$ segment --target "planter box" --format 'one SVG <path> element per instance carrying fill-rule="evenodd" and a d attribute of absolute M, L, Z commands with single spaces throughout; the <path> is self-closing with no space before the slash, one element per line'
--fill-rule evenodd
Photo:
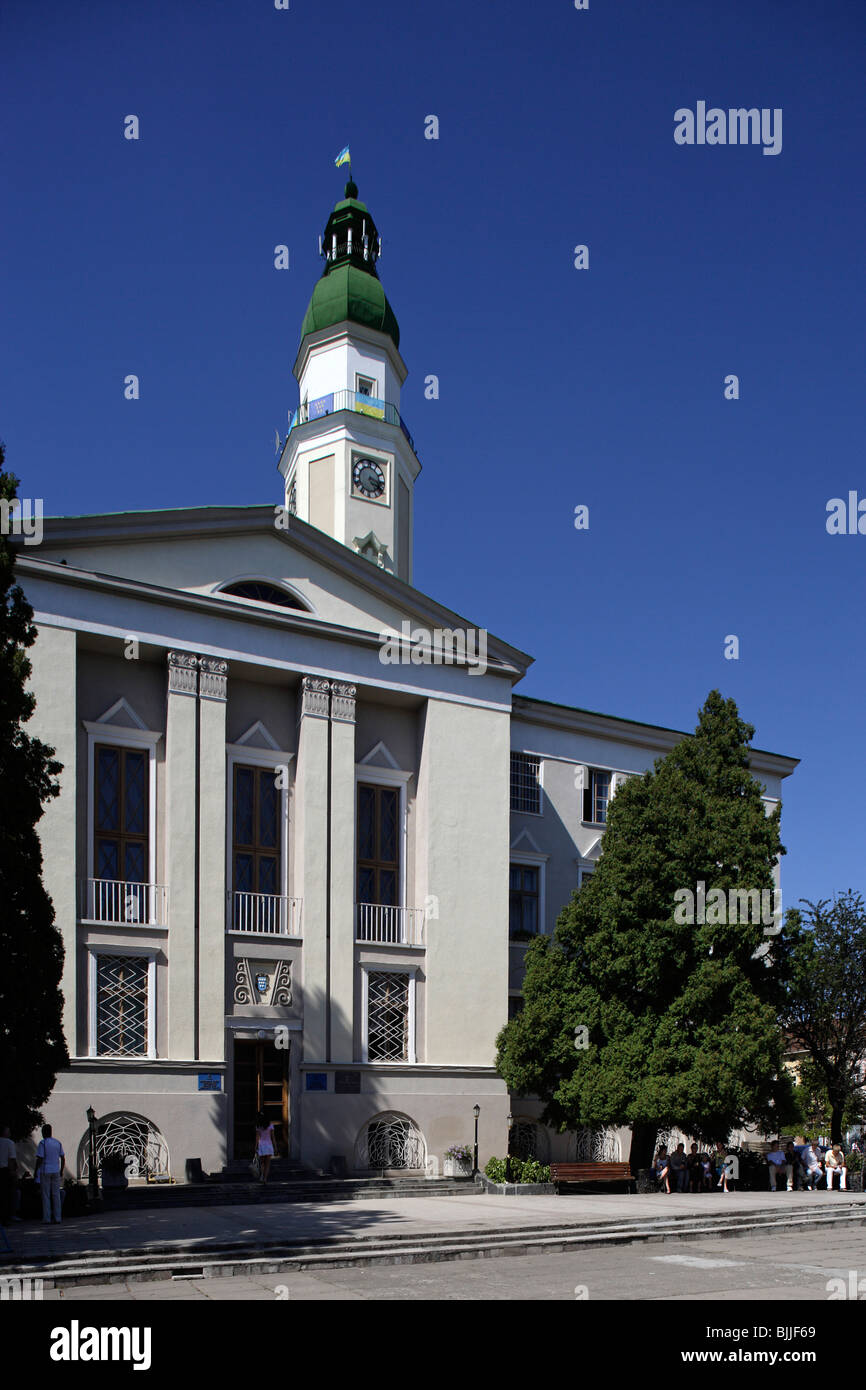
<path fill-rule="evenodd" d="M 473 1169 L 471 1159 L 463 1160 L 453 1158 L 445 1157 L 443 1163 L 443 1168 L 444 1176 L 449 1177 L 471 1177 Z"/>

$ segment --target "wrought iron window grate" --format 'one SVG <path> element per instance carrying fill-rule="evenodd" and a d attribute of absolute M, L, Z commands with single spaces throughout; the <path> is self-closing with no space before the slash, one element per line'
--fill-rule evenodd
<path fill-rule="evenodd" d="M 97 965 L 97 1051 L 99 1055 L 146 1055 L 148 1046 L 148 958 L 123 955 L 99 955 Z"/>
<path fill-rule="evenodd" d="M 510 801 L 512 810 L 527 813 L 540 814 L 540 785 L 539 780 L 540 758 L 524 753 L 512 752 L 510 771 Z"/>

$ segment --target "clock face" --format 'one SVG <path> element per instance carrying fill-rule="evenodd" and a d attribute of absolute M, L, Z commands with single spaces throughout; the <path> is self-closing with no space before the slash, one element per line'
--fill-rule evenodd
<path fill-rule="evenodd" d="M 355 489 L 367 498 L 378 498 L 385 492 L 385 473 L 381 465 L 374 460 L 367 458 L 359 458 L 354 462 L 352 476 Z"/>

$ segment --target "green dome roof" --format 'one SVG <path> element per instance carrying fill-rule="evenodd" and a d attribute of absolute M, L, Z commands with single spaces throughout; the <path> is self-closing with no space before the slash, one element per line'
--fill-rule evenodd
<path fill-rule="evenodd" d="M 331 269 L 317 282 L 303 321 L 301 333 L 302 338 L 315 331 L 347 320 L 365 325 L 389 335 L 398 348 L 400 335 L 397 320 L 378 278 L 350 263 L 346 262 Z"/>
<path fill-rule="evenodd" d="M 357 199 L 358 188 L 351 179 L 346 186 L 346 197 L 336 204 L 325 229 L 322 254 L 326 257 L 325 269 L 314 290 L 303 321 L 301 339 L 320 329 L 346 321 L 358 323 L 389 335 L 398 348 L 400 335 L 397 320 L 378 278 L 376 267 L 380 243 L 375 224 L 365 204 Z"/>

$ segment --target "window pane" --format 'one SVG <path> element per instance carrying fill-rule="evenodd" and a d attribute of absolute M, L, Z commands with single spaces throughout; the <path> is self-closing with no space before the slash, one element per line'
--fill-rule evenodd
<path fill-rule="evenodd" d="M 276 788 L 275 775 L 271 770 L 263 770 L 259 777 L 259 844 L 264 847 L 276 847 L 278 840 L 278 816 L 279 794 Z"/>
<path fill-rule="evenodd" d="M 147 995 L 148 959 L 143 957 L 100 955 L 97 960 L 97 1052 L 101 1055 L 144 1055 L 147 1050 L 147 1032 L 148 1002 Z"/>
<path fill-rule="evenodd" d="M 381 819 L 379 858 L 386 863 L 395 863 L 397 859 L 397 844 L 398 794 L 396 790 L 390 789 L 380 789 L 381 805 L 380 815 Z"/>
<path fill-rule="evenodd" d="M 248 846 L 253 844 L 254 773 L 251 768 L 237 767 L 235 785 L 234 826 L 234 838 L 236 844 Z"/>
<path fill-rule="evenodd" d="M 100 879 L 117 880 L 121 877 L 118 870 L 118 857 L 119 847 L 117 841 L 101 840 L 96 841 L 96 877 Z"/>
<path fill-rule="evenodd" d="M 243 892 L 253 891 L 253 856 L 248 854 L 236 854 L 234 861 L 234 891 Z"/>
<path fill-rule="evenodd" d="M 146 790 L 145 774 L 146 766 L 146 754 L 138 751 L 133 752 L 127 751 L 125 757 L 124 829 L 129 834 L 145 834 Z"/>
<path fill-rule="evenodd" d="M 97 828 L 105 830 L 118 830 L 120 817 L 119 794 L 119 754 L 117 749 L 99 748 L 97 752 L 96 776 L 97 780 Z"/>
<path fill-rule="evenodd" d="M 528 932 L 537 933 L 537 898 L 527 896 L 523 898 L 523 929 Z"/>
<path fill-rule="evenodd" d="M 397 906 L 397 876 L 392 870 L 380 870 L 379 877 L 379 896 L 377 900 L 381 905 Z"/>
<path fill-rule="evenodd" d="M 143 844 L 134 842 L 127 842 L 125 845 L 123 878 L 128 882 L 139 883 L 147 882 L 145 848 Z"/>
<path fill-rule="evenodd" d="M 267 894 L 278 894 L 278 863 L 275 858 L 262 856 L 259 860 L 259 874 L 258 891 Z"/>
<path fill-rule="evenodd" d="M 360 867 L 358 873 L 358 901 L 362 903 L 372 903 L 378 900 L 374 897 L 375 883 L 375 871 L 369 868 Z"/>
<path fill-rule="evenodd" d="M 359 788 L 358 803 L 358 857 L 363 860 L 375 860 L 374 816 L 375 812 L 375 788 L 361 784 Z"/>

